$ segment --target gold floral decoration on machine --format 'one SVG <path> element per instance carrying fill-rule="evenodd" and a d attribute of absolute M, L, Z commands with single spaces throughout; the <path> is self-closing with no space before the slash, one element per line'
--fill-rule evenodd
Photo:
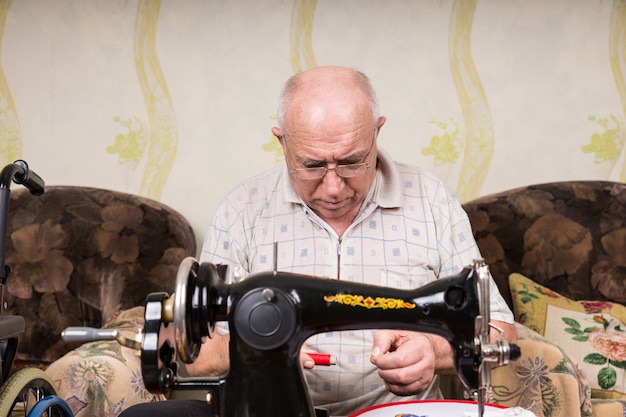
<path fill-rule="evenodd" d="M 400 299 L 381 297 L 373 298 L 369 296 L 364 298 L 362 295 L 342 294 L 325 296 L 324 300 L 328 302 L 334 302 L 355 307 L 364 307 L 368 309 L 378 308 L 383 309 L 412 309 L 416 307 L 416 304 Z"/>

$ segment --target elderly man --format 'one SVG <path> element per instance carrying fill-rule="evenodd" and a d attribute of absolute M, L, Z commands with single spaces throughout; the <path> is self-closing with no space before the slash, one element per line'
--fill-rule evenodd
<path fill-rule="evenodd" d="M 230 280 L 244 279 L 251 273 L 272 270 L 275 261 L 279 270 L 323 277 L 410 289 L 456 273 L 480 256 L 466 215 L 451 191 L 442 181 L 424 170 L 394 162 L 377 144 L 387 118 L 379 115 L 377 97 L 364 73 L 341 67 L 317 67 L 296 75 L 287 81 L 279 103 L 278 126 L 271 131 L 279 140 L 285 155 L 285 165 L 256 176 L 235 188 L 218 208 L 202 249 L 201 261 L 229 265 Z M 310 338 L 301 352 L 301 359 L 315 407 L 326 408 L 332 416 L 344 416 L 364 407 L 412 398 L 435 398 L 440 396 L 436 375 L 455 372 L 451 348 L 448 342 L 438 335 L 396 330 L 327 332 Z M 196 362 L 187 368 L 195 376 L 225 375 L 228 371 L 228 334 L 225 330 L 221 335 L 206 341 Z M 516 340 L 512 314 L 493 283 L 491 289 L 491 317 L 510 343 Z M 338 357 L 338 364 L 331 367 L 316 367 L 308 354 L 314 352 L 328 353 Z M 159 414 L 157 405 L 131 407 L 125 415 Z M 186 406 L 203 408 L 202 403 Z M 278 249 L 274 261 L 274 241 Z"/>

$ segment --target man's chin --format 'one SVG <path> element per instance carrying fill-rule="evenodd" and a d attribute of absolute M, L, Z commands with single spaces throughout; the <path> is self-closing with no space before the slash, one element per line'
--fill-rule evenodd
<path fill-rule="evenodd" d="M 330 207 L 330 208 L 326 205 L 318 206 L 314 210 L 323 220 L 329 221 L 338 220 L 347 215 L 348 211 L 344 206 L 337 206 L 336 208 Z"/>

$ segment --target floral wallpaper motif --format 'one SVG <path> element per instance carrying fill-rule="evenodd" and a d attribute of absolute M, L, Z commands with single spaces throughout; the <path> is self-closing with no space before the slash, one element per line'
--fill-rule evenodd
<path fill-rule="evenodd" d="M 625 51 L 626 43 L 626 0 L 613 0 L 610 17 L 609 28 L 609 59 L 617 94 L 621 103 L 621 109 L 607 116 L 592 115 L 588 117 L 589 121 L 595 123 L 599 129 L 591 135 L 588 142 L 581 147 L 582 153 L 593 155 L 593 162 L 598 166 L 603 168 L 603 175 L 608 179 L 613 171 L 617 171 L 619 181 L 626 181 L 626 168 L 620 158 L 625 149 L 626 135 L 624 120 L 626 113 L 626 76 L 624 72 L 626 68 L 626 55 Z"/>
<path fill-rule="evenodd" d="M 615 165 L 621 154 L 624 143 L 624 137 L 620 119 L 615 114 L 608 117 L 589 116 L 589 120 L 596 123 L 602 132 L 593 133 L 588 144 L 582 146 L 582 152 L 588 154 L 593 154 L 595 164 L 601 164 L 605 163 L 610 165 L 610 170 Z"/>
<path fill-rule="evenodd" d="M 147 140 L 144 125 L 145 124 L 142 118 L 137 116 L 126 119 L 117 116 L 113 120 L 125 129 L 127 133 L 120 133 L 116 135 L 114 144 L 106 147 L 106 151 L 110 154 L 117 154 L 119 159 L 118 162 L 120 165 L 127 164 L 133 164 L 133 173 L 140 162 L 145 152 L 147 145 Z"/>
<path fill-rule="evenodd" d="M 426 156 L 432 156 L 434 161 L 435 166 L 446 164 L 454 164 L 460 159 L 463 144 L 460 135 L 459 123 L 453 118 L 449 118 L 449 120 L 440 121 L 432 119 L 428 121 L 441 129 L 443 133 L 432 137 L 429 146 L 422 149 L 422 154 Z"/>

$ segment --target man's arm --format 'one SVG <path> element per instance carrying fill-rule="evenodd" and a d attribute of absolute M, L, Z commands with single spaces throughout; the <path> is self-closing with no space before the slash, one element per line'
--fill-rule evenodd
<path fill-rule="evenodd" d="M 510 343 L 517 343 L 517 333 L 514 324 L 495 320 L 491 320 L 491 323 L 496 327 L 502 331 L 502 333 L 496 329 L 491 328 L 490 335 L 491 341 L 494 342 L 499 339 L 505 340 Z"/>

